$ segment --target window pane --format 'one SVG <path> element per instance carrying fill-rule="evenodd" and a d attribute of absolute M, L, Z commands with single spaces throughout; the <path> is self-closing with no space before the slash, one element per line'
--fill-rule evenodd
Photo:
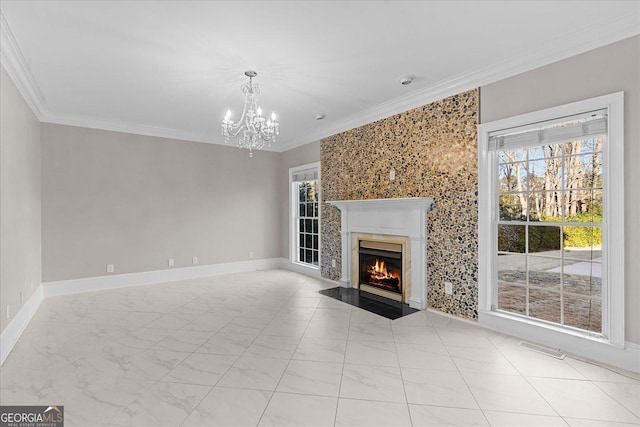
<path fill-rule="evenodd" d="M 545 177 L 547 176 L 546 163 L 548 163 L 543 160 L 538 160 L 534 161 L 530 161 L 527 168 L 528 172 L 528 181 L 529 179 L 528 190 L 531 191 L 538 191 L 546 189 L 545 182 Z"/>
<path fill-rule="evenodd" d="M 557 291 L 552 291 L 533 288 L 529 288 L 529 316 L 548 321 L 557 323 L 561 323 L 561 294 Z"/>
<path fill-rule="evenodd" d="M 526 273 L 526 255 L 522 254 L 500 254 L 498 257 L 498 280 L 502 282 L 521 285 L 523 286 L 527 284 Z"/>
<path fill-rule="evenodd" d="M 299 247 L 304 247 L 304 234 L 300 233 L 302 234 L 299 234 Z"/>
<path fill-rule="evenodd" d="M 299 183 L 298 192 L 299 190 L 299 196 L 298 200 L 301 204 L 302 203 L 306 202 L 306 184 L 304 183 Z"/>
<path fill-rule="evenodd" d="M 304 203 L 300 203 L 299 206 L 299 216 L 301 217 L 305 217 L 306 215 L 306 204 Z"/>
<path fill-rule="evenodd" d="M 305 228 L 306 232 L 311 232 L 312 230 L 312 224 L 313 220 L 311 219 L 306 219 L 304 220 L 305 224 Z"/>
<path fill-rule="evenodd" d="M 578 259 L 592 259 L 595 257 L 601 257 L 602 231 L 600 227 L 565 226 L 563 229 L 563 244 L 565 257 L 578 257 Z"/>
<path fill-rule="evenodd" d="M 500 196 L 499 201 L 500 220 L 525 220 L 526 209 L 523 205 L 523 203 L 526 199 L 525 193 L 517 193 L 513 194 L 504 194 Z"/>
<path fill-rule="evenodd" d="M 532 287 L 538 287 L 550 290 L 560 291 L 561 279 L 561 272 L 562 260 L 559 258 L 551 258 L 532 256 L 527 256 L 527 262 L 529 274 L 529 279 L 528 284 Z"/>
<path fill-rule="evenodd" d="M 303 262 L 305 262 L 305 253 L 304 249 L 301 248 L 299 251 L 299 257 L 298 261 Z"/>
<path fill-rule="evenodd" d="M 528 158 L 529 160 L 544 159 L 545 157 L 545 151 L 543 151 L 543 147 L 529 147 L 527 148 Z"/>
<path fill-rule="evenodd" d="M 591 298 L 567 293 L 564 296 L 564 302 L 563 306 L 566 325 L 575 327 L 599 333 L 602 333 L 601 317 L 602 319 L 602 303 L 600 298 Z"/>
<path fill-rule="evenodd" d="M 545 206 L 552 206 L 546 202 L 552 197 L 552 192 L 544 192 L 537 191 L 529 193 L 527 205 L 529 218 L 528 216 L 529 221 L 550 221 L 554 219 L 550 216 L 546 216 L 544 210 Z"/>
<path fill-rule="evenodd" d="M 601 263 L 588 260 L 582 261 L 568 260 L 564 260 L 564 269 L 563 273 L 564 291 L 580 295 L 602 297 Z"/>
<path fill-rule="evenodd" d="M 318 217 L 319 215 L 319 205 L 317 202 L 313 204 L 313 215 L 314 217 Z"/>
<path fill-rule="evenodd" d="M 526 315 L 526 287 L 516 285 L 506 282 L 498 281 L 498 309 L 507 311 L 523 315 Z"/>
<path fill-rule="evenodd" d="M 314 250 L 313 253 L 313 261 L 312 261 L 314 265 L 318 265 L 319 261 L 319 252 L 316 250 Z"/>
<path fill-rule="evenodd" d="M 319 220 L 315 219 L 313 220 L 312 221 L 312 232 L 314 233 L 318 233 L 318 221 Z"/>
<path fill-rule="evenodd" d="M 302 233 L 303 232 L 305 231 L 305 226 L 304 228 L 305 223 L 303 219 L 300 219 L 299 221 L 299 225 L 298 232 Z"/>
<path fill-rule="evenodd" d="M 312 248 L 313 246 L 313 239 L 311 234 L 305 234 L 305 248 Z"/>
<path fill-rule="evenodd" d="M 308 249 L 306 249 L 305 252 L 305 262 L 310 263 L 312 263 L 313 257 L 312 250 Z"/>
<path fill-rule="evenodd" d="M 560 233 L 561 227 L 557 226 L 528 226 L 528 253 L 544 253 L 548 255 L 559 257 L 560 253 L 561 231 Z"/>
<path fill-rule="evenodd" d="M 527 187 L 527 162 L 518 162 L 514 163 L 500 163 L 498 166 L 498 174 L 499 190 L 501 193 L 515 191 L 526 191 Z"/>
<path fill-rule="evenodd" d="M 306 208 L 307 216 L 310 217 L 314 216 L 314 203 L 307 203 Z"/>
<path fill-rule="evenodd" d="M 525 253 L 525 225 L 502 225 L 502 224 L 498 226 L 498 251 L 504 252 Z"/>
<path fill-rule="evenodd" d="M 526 285 L 527 281 L 526 262 L 526 255 L 522 254 L 500 254 L 498 258 L 498 308 L 524 315 L 526 314 Z"/>

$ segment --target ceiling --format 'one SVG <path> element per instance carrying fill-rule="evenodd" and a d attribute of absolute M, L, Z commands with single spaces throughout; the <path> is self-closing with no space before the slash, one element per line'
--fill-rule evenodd
<path fill-rule="evenodd" d="M 238 116 L 243 103 L 239 86 L 246 81 L 244 70 L 257 70 L 263 110 L 277 112 L 281 133 L 275 151 L 289 149 L 451 95 L 602 46 L 640 33 L 640 1 L 182 1 L 2 1 L 2 63 L 41 121 L 213 143 L 224 143 L 219 126 L 228 107 Z M 398 80 L 407 75 L 415 76 L 413 84 L 404 86 Z M 315 120 L 320 113 L 327 118 Z"/>

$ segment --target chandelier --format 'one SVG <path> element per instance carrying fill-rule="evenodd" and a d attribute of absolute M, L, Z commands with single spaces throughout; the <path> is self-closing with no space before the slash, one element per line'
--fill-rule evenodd
<path fill-rule="evenodd" d="M 266 144 L 269 148 L 272 142 L 276 142 L 276 137 L 279 133 L 279 124 L 276 120 L 275 112 L 272 114 L 270 119 L 265 119 L 262 115 L 262 111 L 258 104 L 258 100 L 259 88 L 257 84 L 253 83 L 252 79 L 257 76 L 257 72 L 249 70 L 244 73 L 249 78 L 249 82 L 242 85 L 241 89 L 243 93 L 244 101 L 244 106 L 242 114 L 238 122 L 234 122 L 231 118 L 231 111 L 227 109 L 227 112 L 222 123 L 222 134 L 225 138 L 225 143 L 228 143 L 231 138 L 236 138 L 238 147 L 249 149 L 249 156 L 253 157 L 253 150 L 261 150 Z"/>

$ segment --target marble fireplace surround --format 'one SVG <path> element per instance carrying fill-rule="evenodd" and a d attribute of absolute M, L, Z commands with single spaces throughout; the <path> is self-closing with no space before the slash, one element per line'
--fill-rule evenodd
<path fill-rule="evenodd" d="M 411 307 L 422 310 L 427 308 L 427 230 L 428 212 L 435 207 L 434 198 L 404 198 L 327 201 L 341 211 L 341 242 L 342 254 L 341 277 L 340 281 L 343 287 L 357 287 L 357 247 L 353 250 L 359 239 L 373 238 L 377 240 L 385 238 L 391 241 L 399 241 L 405 243 L 404 264 L 405 290 L 404 299 Z"/>

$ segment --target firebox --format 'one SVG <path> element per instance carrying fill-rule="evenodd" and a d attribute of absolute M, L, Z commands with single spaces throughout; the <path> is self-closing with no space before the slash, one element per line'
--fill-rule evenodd
<path fill-rule="evenodd" d="M 402 244 L 397 243 L 363 240 L 359 240 L 359 286 L 361 290 L 377 294 L 398 301 L 403 301 L 403 280 L 402 276 L 403 268 L 403 249 Z"/>

